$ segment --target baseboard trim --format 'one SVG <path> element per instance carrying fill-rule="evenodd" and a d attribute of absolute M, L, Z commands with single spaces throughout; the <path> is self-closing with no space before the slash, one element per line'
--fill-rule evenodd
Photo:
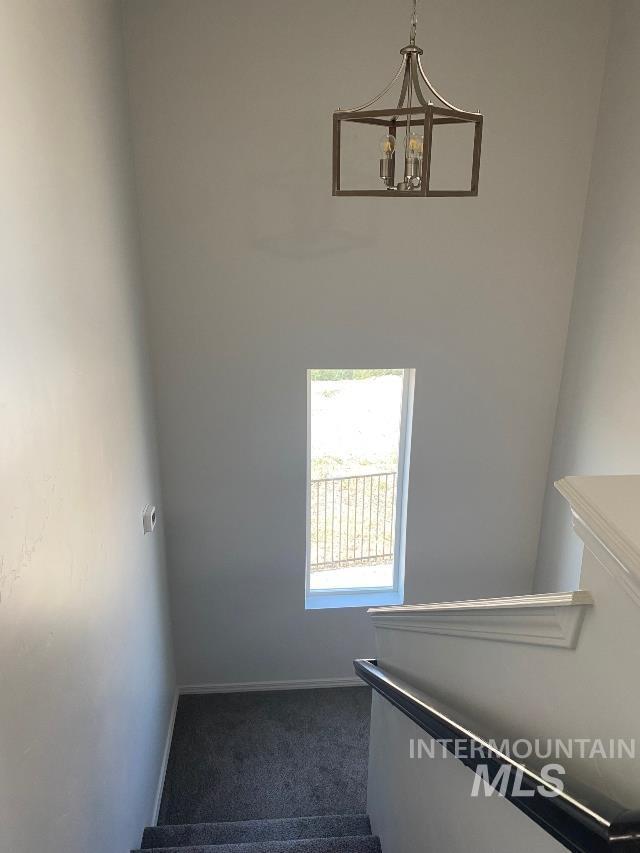
<path fill-rule="evenodd" d="M 323 688 L 345 687 L 364 686 L 362 680 L 355 676 L 346 677 L 277 681 L 193 684 L 178 686 L 179 695 L 217 693 L 227 693 L 261 691 L 276 691 Z"/>
<path fill-rule="evenodd" d="M 154 804 L 151 826 L 157 826 L 168 763 L 173 734 L 179 697 L 181 689 L 177 688 L 174 693 L 163 755 Z"/>

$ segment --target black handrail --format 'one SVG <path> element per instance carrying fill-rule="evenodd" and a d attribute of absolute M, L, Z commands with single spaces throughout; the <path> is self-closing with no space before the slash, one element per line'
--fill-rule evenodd
<path fill-rule="evenodd" d="M 407 685 L 391 676 L 378 667 L 376 660 L 354 660 L 356 674 L 433 738 L 441 743 L 465 765 L 476 773 L 480 765 L 487 767 L 489 780 L 493 781 L 498 774 L 507 775 L 503 769 L 507 767 L 509 783 L 504 790 L 505 797 L 558 841 L 574 853 L 631 853 L 640 851 L 640 812 L 630 810 L 583 785 L 568 785 L 563 777 L 565 791 L 558 790 L 520 762 L 497 750 L 469 726 L 453 719 L 451 711 L 435 700 L 421 692 L 421 698 L 415 695 Z M 513 791 L 516 775 L 518 780 L 518 790 Z M 522 797 L 521 792 L 526 790 L 533 793 Z"/>

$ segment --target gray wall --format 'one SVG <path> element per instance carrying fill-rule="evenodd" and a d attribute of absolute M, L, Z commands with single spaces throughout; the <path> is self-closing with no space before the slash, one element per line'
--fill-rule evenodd
<path fill-rule="evenodd" d="M 541 510 L 586 189 L 607 33 L 609 5 L 605 0 L 482 0 L 434 0 L 424 4 L 420 31 L 434 80 L 454 99 L 486 115 L 480 198 L 471 200 L 332 199 L 330 195 L 330 115 L 339 103 L 363 100 L 382 87 L 399 62 L 398 50 L 407 40 L 409 6 L 383 0 L 246 0 L 131 0 L 124 5 L 146 284 L 159 412 L 159 432 L 179 680 L 185 684 L 349 675 L 353 656 L 372 652 L 372 632 L 363 610 L 304 612 L 305 498 L 305 368 L 333 366 L 404 366 L 417 368 L 407 547 L 407 602 L 527 592 L 532 586 Z"/>
<path fill-rule="evenodd" d="M 640 94 L 640 4 L 634 0 L 615 0 L 591 178 L 555 433 L 540 543 L 536 586 L 539 590 L 568 589 L 578 585 L 581 545 L 571 533 L 568 508 L 553 488 L 553 481 L 567 474 L 619 474 L 640 472 L 640 336 L 637 325 L 640 314 L 640 113 L 630 105 L 637 105 Z"/>
<path fill-rule="evenodd" d="M 138 294 L 138 252 L 131 197 L 130 142 L 127 129 L 120 6 L 106 0 L 3 0 L 0 16 L 2 135 L 0 146 L 0 253 L 2 260 L 0 342 L 0 849 L 14 853 L 115 853 L 138 845 L 141 827 L 151 818 L 169 714 L 173 684 L 161 536 L 142 537 L 141 510 L 147 501 L 159 501 Z"/>

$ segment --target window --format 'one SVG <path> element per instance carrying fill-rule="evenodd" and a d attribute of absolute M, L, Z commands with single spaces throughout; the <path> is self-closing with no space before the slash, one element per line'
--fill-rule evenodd
<path fill-rule="evenodd" d="M 339 607 L 402 603 L 406 515 L 414 373 L 412 369 L 313 369 L 308 371 L 307 534 L 306 608 Z"/>

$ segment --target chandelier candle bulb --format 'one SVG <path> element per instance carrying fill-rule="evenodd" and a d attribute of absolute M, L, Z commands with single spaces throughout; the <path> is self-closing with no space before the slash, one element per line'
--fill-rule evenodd
<path fill-rule="evenodd" d="M 382 154 L 387 157 L 391 157 L 395 150 L 395 143 L 396 141 L 394 136 L 390 134 L 386 134 L 382 139 L 380 145 L 381 150 Z"/>
<path fill-rule="evenodd" d="M 395 145 L 396 141 L 395 136 L 388 134 L 382 138 L 380 145 L 381 155 L 380 162 L 380 177 L 384 182 L 388 189 L 394 189 L 395 161 Z"/>
<path fill-rule="evenodd" d="M 423 136 L 412 132 L 409 137 L 407 143 L 407 150 L 405 160 L 405 178 L 410 187 L 419 186 L 422 169 L 423 147 Z"/>

